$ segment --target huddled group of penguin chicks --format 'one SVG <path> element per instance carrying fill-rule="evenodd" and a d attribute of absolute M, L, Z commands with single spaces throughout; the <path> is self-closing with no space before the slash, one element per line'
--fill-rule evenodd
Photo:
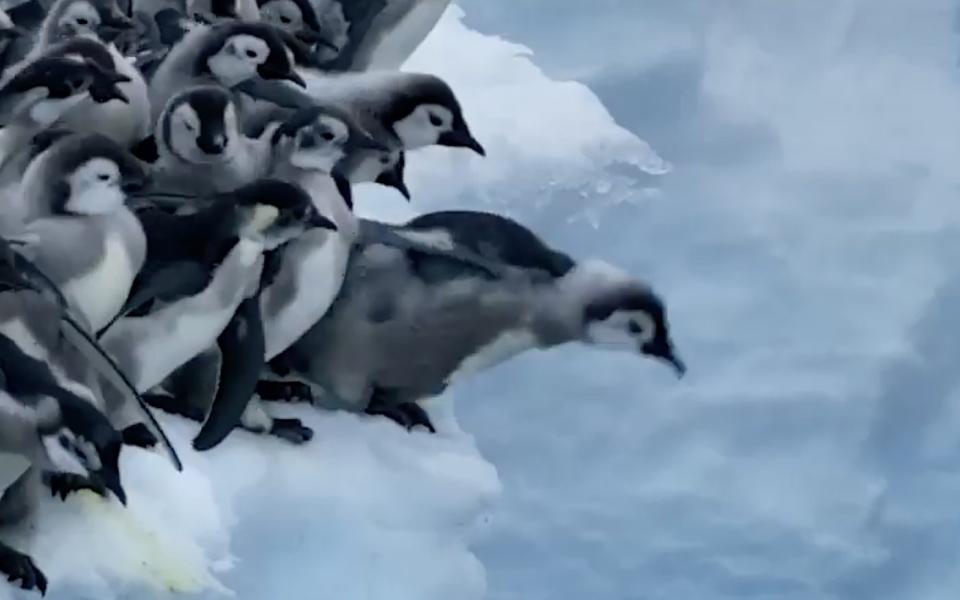
<path fill-rule="evenodd" d="M 0 13 L 0 137 L 0 445 L 0 525 L 16 524 L 32 513 L 42 490 L 64 497 L 85 489 L 126 502 L 118 461 L 123 446 L 162 447 L 179 470 L 180 459 L 151 412 L 151 406 L 201 422 L 193 447 L 201 451 L 216 447 L 236 426 L 303 444 L 313 435 L 299 420 L 272 418 L 263 402 L 305 400 L 386 417 L 408 428 L 434 428 L 419 401 L 439 394 L 456 378 L 525 351 L 575 341 L 657 357 L 684 371 L 671 343 L 663 302 L 647 285 L 602 262 L 576 262 L 506 217 L 474 211 L 435 211 L 397 226 L 356 218 L 350 184 L 376 181 L 410 197 L 403 175 L 407 152 L 431 145 L 466 148 L 484 156 L 449 85 L 437 77 L 395 70 L 437 20 L 450 0 L 185 0 L 27 0 Z M 30 557 L 0 542 L 0 572 L 17 585 L 45 593 L 48 581 Z M 392 40 L 387 63 L 373 59 L 392 33 L 403 28 L 406 39 Z"/>

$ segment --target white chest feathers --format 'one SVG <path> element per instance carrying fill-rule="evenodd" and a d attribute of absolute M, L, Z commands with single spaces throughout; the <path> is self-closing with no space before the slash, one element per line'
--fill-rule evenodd
<path fill-rule="evenodd" d="M 454 382 L 458 379 L 483 371 L 537 346 L 535 335 L 526 330 L 521 329 L 504 331 L 487 344 L 481 347 L 462 361 L 456 371 L 447 378 L 448 383 Z"/>
<path fill-rule="evenodd" d="M 102 255 L 93 268 L 66 283 L 62 288 L 72 305 L 76 306 L 86 317 L 95 331 L 105 326 L 120 311 L 128 296 L 130 289 L 139 269 L 132 256 L 128 245 L 120 232 L 110 232 L 105 236 Z"/>
<path fill-rule="evenodd" d="M 266 341 L 266 359 L 271 359 L 294 343 L 314 324 L 324 316 L 338 295 L 343 282 L 351 247 L 350 241 L 342 236 L 325 230 L 311 230 L 304 234 L 293 243 L 290 252 L 299 254 L 289 265 L 294 283 L 293 294 L 288 298 L 279 297 L 290 293 L 282 284 L 273 286 L 265 291 L 261 299 L 264 316 L 264 330 Z M 276 307 L 271 313 L 270 306 Z"/>

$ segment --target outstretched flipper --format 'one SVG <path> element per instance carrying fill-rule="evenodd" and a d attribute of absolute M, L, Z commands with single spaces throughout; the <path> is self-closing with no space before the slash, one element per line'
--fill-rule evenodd
<path fill-rule="evenodd" d="M 241 303 L 233 318 L 218 340 L 218 345 L 222 353 L 219 387 L 207 418 L 193 442 L 194 448 L 201 451 L 211 449 L 221 443 L 240 422 L 243 414 L 255 391 L 259 376 L 264 366 L 265 341 L 260 304 L 259 292 Z"/>
<path fill-rule="evenodd" d="M 360 228 L 357 243 L 365 245 L 381 244 L 430 256 L 451 259 L 472 266 L 487 276 L 496 279 L 508 277 L 509 272 L 502 264 L 486 258 L 468 247 L 459 245 L 451 238 L 425 231 L 418 231 L 367 219 L 359 219 Z"/>
<path fill-rule="evenodd" d="M 285 108 L 299 109 L 317 106 L 318 102 L 308 94 L 284 83 L 276 80 L 267 80 L 259 78 L 252 78 L 235 85 L 232 89 L 255 99 L 263 100 Z"/>

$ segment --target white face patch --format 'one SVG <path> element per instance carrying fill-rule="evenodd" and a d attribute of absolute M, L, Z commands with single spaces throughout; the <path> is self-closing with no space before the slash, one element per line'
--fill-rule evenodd
<path fill-rule="evenodd" d="M 196 142 L 197 137 L 200 131 L 201 123 L 199 117 L 195 111 L 187 102 L 177 107 L 169 116 L 169 138 L 167 142 L 174 155 L 188 162 L 202 162 L 202 158 Z"/>
<path fill-rule="evenodd" d="M 81 165 L 66 178 L 70 188 L 70 196 L 65 204 L 65 211 L 70 213 L 88 215 L 109 214 L 122 207 L 125 201 L 125 195 L 121 188 L 121 176 L 119 166 L 114 162 L 104 158 L 95 158 Z"/>
<path fill-rule="evenodd" d="M 81 454 L 84 450 L 77 445 L 79 440 L 68 429 L 62 428 L 54 434 L 42 437 L 42 442 L 46 454 L 55 471 L 84 476 L 89 476 L 89 470 L 85 463 L 85 457 Z"/>
<path fill-rule="evenodd" d="M 633 352 L 638 352 L 643 345 L 653 340 L 657 333 L 654 319 L 647 312 L 622 310 L 615 312 L 605 320 L 589 323 L 586 329 L 586 341 L 592 345 L 611 350 Z"/>
<path fill-rule="evenodd" d="M 419 106 L 409 115 L 394 124 L 394 131 L 401 141 L 405 150 L 410 150 L 432 145 L 437 143 L 440 135 L 452 129 L 453 115 L 450 110 L 442 106 L 433 104 L 424 104 Z"/>
<path fill-rule="evenodd" d="M 89 3 L 83 0 L 70 4 L 64 11 L 57 22 L 58 30 L 58 34 L 62 37 L 71 37 L 81 35 L 96 35 L 97 28 L 101 25 L 101 21 L 98 11 Z"/>
<path fill-rule="evenodd" d="M 261 239 L 263 232 L 273 224 L 279 215 L 279 211 L 275 206 L 262 204 L 257 204 L 254 209 L 253 215 L 243 229 L 242 233 L 242 237 L 247 237 L 255 239 Z"/>
<path fill-rule="evenodd" d="M 349 35 L 350 25 L 347 21 L 343 12 L 342 4 L 336 2 L 330 2 L 322 15 L 319 15 L 319 22 L 320 28 L 332 44 L 336 46 L 336 49 L 323 46 L 319 47 L 320 51 L 320 59 L 326 61 L 337 57 L 349 41 Z"/>
<path fill-rule="evenodd" d="M 229 37 L 222 48 L 208 60 L 208 65 L 212 73 L 223 85 L 230 87 L 253 77 L 257 76 L 257 67 L 265 62 L 269 55 L 269 47 L 263 39 L 250 35 L 242 34 Z"/>
<path fill-rule="evenodd" d="M 291 155 L 290 160 L 291 164 L 301 169 L 319 171 L 329 174 L 345 154 L 344 147 L 349 136 L 349 130 L 346 124 L 339 120 L 331 117 L 322 116 L 317 119 L 317 126 L 298 132 L 294 150 Z"/>
<path fill-rule="evenodd" d="M 290 0 L 273 0 L 260 7 L 261 20 L 274 25 L 281 29 L 295 34 L 299 32 L 304 28 L 302 12 L 298 6 Z"/>

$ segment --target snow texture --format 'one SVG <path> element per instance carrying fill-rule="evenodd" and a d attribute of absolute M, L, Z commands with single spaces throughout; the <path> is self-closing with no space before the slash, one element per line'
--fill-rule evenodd
<path fill-rule="evenodd" d="M 81 493 L 66 502 L 46 499 L 34 523 L 22 532 L 16 546 L 29 552 L 52 581 L 48 597 L 59 599 L 241 598 L 348 598 L 352 600 L 478 600 L 486 596 L 486 573 L 471 549 L 489 528 L 501 488 L 495 467 L 479 455 L 472 437 L 458 427 L 451 399 L 444 397 L 429 407 L 441 434 L 408 433 L 385 419 L 291 407 L 277 407 L 278 416 L 297 416 L 317 432 L 313 442 L 303 447 L 238 431 L 213 452 L 198 454 L 188 449 L 197 426 L 172 417 L 162 419 L 187 466 L 179 475 L 158 455 L 134 449 L 125 450 L 122 467 L 130 508 Z M 635 172 L 663 173 L 669 168 L 646 144 L 615 123 L 596 97 L 584 85 L 551 81 L 530 61 L 525 48 L 471 31 L 462 24 L 463 12 L 454 6 L 406 68 L 443 75 L 458 92 L 475 135 L 486 145 L 491 157 L 485 160 L 465 151 L 432 149 L 411 153 L 409 180 L 418 210 L 462 204 L 497 206 L 549 201 L 583 210 L 594 191 L 593 177 L 598 170 L 618 163 Z M 361 213 L 387 219 L 405 218 L 411 209 L 396 194 L 365 185 L 356 190 Z M 0 600 L 35 597 L 0 584 Z M 632 186 L 630 178 L 610 176 L 610 186 Z"/>

